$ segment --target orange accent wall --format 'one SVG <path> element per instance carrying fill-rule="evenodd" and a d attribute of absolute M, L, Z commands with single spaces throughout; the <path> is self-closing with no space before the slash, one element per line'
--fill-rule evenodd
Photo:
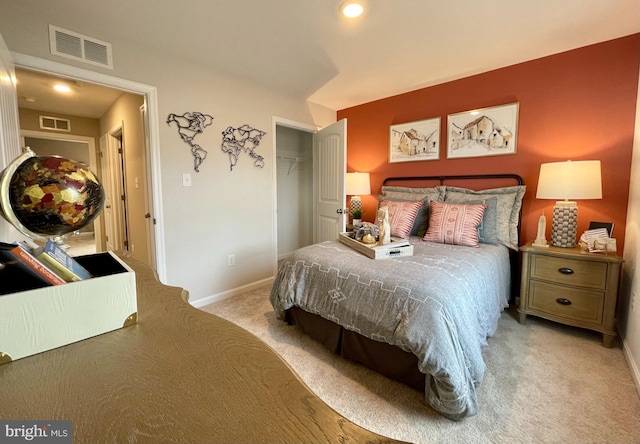
<path fill-rule="evenodd" d="M 515 173 L 523 176 L 527 189 L 523 204 L 521 243 L 536 239 L 538 217 L 544 212 L 547 218 L 547 239 L 550 240 L 553 201 L 535 199 L 540 164 L 553 161 L 576 160 L 602 160 L 603 199 L 578 201 L 578 236 L 588 228 L 589 221 L 613 221 L 619 255 L 623 247 L 628 198 L 640 60 L 640 33 L 530 61 L 372 102 L 338 111 L 338 119 L 347 118 L 347 171 L 371 172 L 372 196 L 362 196 L 366 220 L 373 220 L 379 191 L 384 178 L 392 176 Z M 506 104 L 519 102 L 517 154 L 446 160 L 447 132 L 447 116 L 454 113 Z M 389 125 L 441 117 L 440 160 L 388 164 Z"/>

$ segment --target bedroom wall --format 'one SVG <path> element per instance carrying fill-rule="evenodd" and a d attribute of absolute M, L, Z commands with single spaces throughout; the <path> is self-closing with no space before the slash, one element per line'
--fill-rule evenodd
<path fill-rule="evenodd" d="M 214 295 L 226 296 L 231 292 L 272 278 L 275 267 L 274 205 L 275 188 L 272 127 L 272 117 L 276 116 L 309 125 L 323 127 L 335 121 L 335 111 L 309 104 L 304 100 L 279 93 L 205 67 L 196 60 L 186 60 L 137 46 L 135 42 L 123 41 L 114 27 L 105 27 L 106 31 L 98 33 L 85 20 L 85 14 L 90 14 L 90 4 L 81 13 L 69 14 L 67 10 L 76 10 L 70 1 L 61 1 L 49 7 L 38 1 L 29 0 L 19 2 L 3 1 L 0 17 L 0 33 L 11 51 L 82 68 L 157 87 L 159 142 L 166 270 L 165 283 L 185 288 L 190 293 L 190 301 L 195 304 Z M 49 50 L 48 24 L 88 35 L 112 44 L 115 69 L 109 70 L 50 55 Z M 265 168 L 256 168 L 248 155 L 242 154 L 235 168 L 231 172 L 227 155 L 221 151 L 221 133 L 229 126 L 237 127 L 246 123 L 268 133 L 255 151 L 264 158 Z M 195 111 L 213 115 L 214 121 L 196 140 L 209 153 L 198 173 L 194 171 L 190 148 L 181 140 L 175 127 L 165 124 L 169 113 L 181 114 Z M 191 173 L 192 187 L 182 187 L 182 173 Z M 227 267 L 228 254 L 235 254 L 235 266 Z"/>
<path fill-rule="evenodd" d="M 623 273 L 618 306 L 618 323 L 619 330 L 624 340 L 624 349 L 639 395 L 640 393 L 640 112 L 636 112 L 636 116 L 633 155 L 631 170 L 630 193 L 628 205 L 627 234 L 625 241 Z M 637 98 L 637 109 L 640 109 L 640 83 Z"/>
<path fill-rule="evenodd" d="M 338 111 L 338 119 L 348 118 L 348 171 L 370 171 L 373 195 L 363 197 L 366 219 L 370 220 L 375 213 L 376 200 L 383 178 L 391 176 L 491 173 L 517 173 L 523 177 L 527 186 L 523 207 L 522 242 L 535 239 L 538 219 L 544 210 L 547 217 L 547 239 L 550 239 L 551 217 L 554 201 L 535 199 L 540 164 L 553 161 L 598 159 L 602 161 L 603 200 L 579 201 L 578 236 L 587 228 L 589 221 L 614 221 L 618 250 L 623 250 L 626 224 L 640 54 L 640 33 L 630 36 L 519 64 Z M 446 160 L 447 114 L 505 104 L 519 102 L 517 154 L 511 155 Z M 391 164 L 387 163 L 390 125 L 432 118 L 441 116 L 440 160 Z"/>
<path fill-rule="evenodd" d="M 124 191 L 126 195 L 126 209 L 128 224 L 128 233 L 129 251 L 132 257 L 146 264 L 151 265 L 147 241 L 147 220 L 144 216 L 147 210 L 146 201 L 147 185 L 145 179 L 145 159 L 144 130 L 140 109 L 144 102 L 144 97 L 136 94 L 125 93 L 118 98 L 100 119 L 100 134 L 104 135 L 116 128 L 122 127 L 124 152 Z"/>

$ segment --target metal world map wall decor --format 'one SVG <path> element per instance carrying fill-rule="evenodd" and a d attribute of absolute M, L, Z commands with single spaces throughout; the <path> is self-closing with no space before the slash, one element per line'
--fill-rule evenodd
<path fill-rule="evenodd" d="M 240 154 L 244 152 L 254 159 L 254 166 L 264 168 L 264 157 L 259 155 L 255 151 L 259 145 L 261 140 L 267 133 L 252 127 L 248 123 L 237 128 L 228 127 L 222 134 L 221 150 L 228 155 L 231 172 L 238 162 Z M 168 115 L 167 122 L 168 126 L 175 122 L 179 134 L 183 141 L 189 145 L 194 159 L 194 170 L 199 173 L 199 168 L 207 156 L 207 151 L 193 141 L 198 134 L 205 132 L 204 129 L 212 124 L 214 118 L 210 115 L 197 112 L 187 112 L 179 116 L 173 113 Z"/>
<path fill-rule="evenodd" d="M 234 128 L 230 126 L 222 133 L 223 139 L 221 147 L 222 151 L 228 154 L 230 163 L 230 170 L 233 171 L 233 167 L 237 164 L 239 154 L 244 151 L 254 159 L 254 166 L 264 168 L 264 158 L 256 153 L 255 150 L 258 146 L 262 138 L 267 133 L 245 124 L 238 128 Z"/>
<path fill-rule="evenodd" d="M 193 141 L 198 134 L 203 132 L 205 128 L 213 123 L 213 117 L 209 115 L 196 112 L 187 112 L 182 115 L 173 114 L 169 114 L 167 120 L 167 124 L 175 123 L 178 129 L 178 132 L 183 141 L 189 145 L 194 159 L 194 170 L 199 173 L 199 167 L 207 157 L 207 151 Z"/>

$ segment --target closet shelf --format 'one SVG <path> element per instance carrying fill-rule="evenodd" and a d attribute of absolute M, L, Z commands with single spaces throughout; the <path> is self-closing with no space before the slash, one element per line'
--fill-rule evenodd
<path fill-rule="evenodd" d="M 291 172 L 295 170 L 299 164 L 300 163 L 305 161 L 305 159 L 301 157 L 289 156 L 278 155 L 276 159 L 290 161 L 289 168 L 287 174 L 287 175 L 291 174 Z"/>

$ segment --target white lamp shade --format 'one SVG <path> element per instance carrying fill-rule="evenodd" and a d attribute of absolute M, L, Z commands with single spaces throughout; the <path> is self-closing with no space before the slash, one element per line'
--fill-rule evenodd
<path fill-rule="evenodd" d="M 356 172 L 354 173 L 346 173 L 346 185 L 345 194 L 354 196 L 357 195 L 367 195 L 371 194 L 370 179 L 369 173 L 360 173 Z"/>
<path fill-rule="evenodd" d="M 600 160 L 574 161 L 547 163 L 541 165 L 536 197 L 539 199 L 572 200 L 587 199 L 602 199 L 601 164 Z"/>

